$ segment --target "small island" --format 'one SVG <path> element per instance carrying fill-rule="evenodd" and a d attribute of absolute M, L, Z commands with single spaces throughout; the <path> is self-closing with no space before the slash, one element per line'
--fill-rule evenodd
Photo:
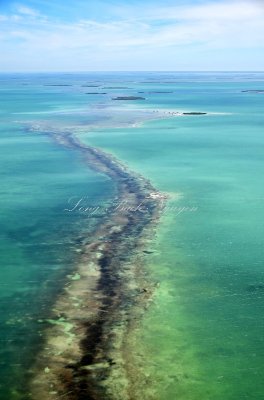
<path fill-rule="evenodd" d="M 242 90 L 242 93 L 264 93 L 264 89 L 252 89 L 250 90 Z"/>
<path fill-rule="evenodd" d="M 114 100 L 145 100 L 145 98 L 144 97 L 136 96 L 119 96 L 111 99 Z"/>
<path fill-rule="evenodd" d="M 108 94 L 105 92 L 104 92 L 88 92 L 84 94 L 95 95 L 101 95 L 99 94 L 104 95 Z"/>
<path fill-rule="evenodd" d="M 205 115 L 208 113 L 204 112 L 183 112 L 182 115 Z"/>

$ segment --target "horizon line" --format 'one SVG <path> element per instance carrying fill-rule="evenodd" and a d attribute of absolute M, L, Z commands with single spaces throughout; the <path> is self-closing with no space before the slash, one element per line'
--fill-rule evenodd
<path fill-rule="evenodd" d="M 141 73 L 145 72 L 152 73 L 264 73 L 264 70 L 74 70 L 62 71 L 58 70 L 50 71 L 51 70 L 30 71 L 24 70 L 26 71 L 1 71 L 0 69 L 0 74 L 10 74 L 33 73 L 62 73 L 66 74 L 77 73 Z"/>

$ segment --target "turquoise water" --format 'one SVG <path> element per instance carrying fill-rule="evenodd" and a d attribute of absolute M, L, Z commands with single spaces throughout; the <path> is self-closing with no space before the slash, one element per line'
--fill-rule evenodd
<path fill-rule="evenodd" d="M 72 272 L 78 256 L 77 249 L 83 236 L 89 240 L 89 232 L 97 222 L 93 217 L 65 212 L 70 198 L 88 197 L 91 204 L 101 204 L 113 195 L 113 185 L 106 177 L 89 170 L 78 153 L 58 145 L 47 136 L 34 132 L 27 132 L 25 122 L 30 116 L 17 113 L 45 111 L 65 103 L 63 94 L 57 95 L 56 105 L 50 94 L 45 96 L 41 87 L 36 88 L 33 84 L 28 87 L 21 86 L 21 82 L 14 84 L 11 79 L 2 79 L 0 96 L 1 100 L 0 108 L 2 115 L 0 127 L 0 144 L 1 148 L 0 169 L 1 173 L 0 206 L 1 231 L 0 236 L 0 255 L 1 259 L 0 276 L 1 291 L 0 296 L 0 398 L 6 400 L 28 398 L 27 382 L 36 352 L 41 344 L 42 332 L 40 321 L 49 317 L 49 310 L 63 285 L 66 275 Z"/>
<path fill-rule="evenodd" d="M 37 125 L 47 129 L 73 129 L 83 141 L 111 152 L 132 169 L 149 178 L 158 189 L 169 194 L 170 199 L 150 248 L 154 252 L 147 256 L 146 261 L 152 276 L 159 284 L 153 303 L 146 313 L 139 331 L 134 334 L 134 356 L 140 372 L 139 390 L 143 399 L 168 400 L 221 400 L 262 399 L 264 390 L 263 308 L 264 289 L 263 264 L 264 211 L 263 108 L 264 94 L 241 91 L 264 88 L 264 74 L 252 73 L 212 74 L 139 73 L 135 74 L 47 75 L 1 76 L 1 173 L 1 234 L 2 260 L 0 274 L 1 286 L 1 354 L 0 371 L 2 384 L 0 398 L 9 399 L 21 398 L 17 393 L 25 383 L 32 360 L 32 349 L 41 345 L 41 332 L 38 320 L 45 317 L 67 270 L 71 271 L 76 260 L 75 248 L 80 229 L 90 229 L 95 221 L 63 212 L 70 196 L 88 196 L 96 202 L 111 198 L 114 188 L 107 178 L 90 171 L 76 152 L 59 146 L 47 136 L 27 131 L 28 126 Z M 120 95 L 134 95 L 143 91 L 147 100 L 135 102 L 112 102 L 111 98 Z M 208 111 L 206 116 L 169 117 L 163 111 Z M 157 120 L 146 121 L 144 109 L 159 111 Z M 107 92 L 107 95 L 86 95 L 91 91 Z M 102 89 L 114 86 L 124 86 L 130 89 Z M 73 86 L 43 86 L 49 84 L 69 84 Z M 101 87 L 91 88 L 81 86 L 90 83 Z M 168 90 L 174 93 L 154 93 Z M 143 120 L 143 125 L 131 125 Z M 186 207 L 185 211 L 179 212 L 179 207 Z"/>
<path fill-rule="evenodd" d="M 263 325 L 264 278 L 263 274 L 264 198 L 263 176 L 264 172 L 263 151 L 264 146 L 263 127 L 263 94 L 241 93 L 241 89 L 263 89 L 263 74 L 249 82 L 238 75 L 236 83 L 225 74 L 221 82 L 188 82 L 180 85 L 183 89 L 174 94 L 176 100 L 151 98 L 149 106 L 195 111 L 202 111 L 222 114 L 183 117 L 146 123 L 138 128 L 102 130 L 85 135 L 85 141 L 114 153 L 132 168 L 149 177 L 157 188 L 168 193 L 171 199 L 163 218 L 149 262 L 154 277 L 160 284 L 154 303 L 145 318 L 135 345 L 143 345 L 136 357 L 146 376 L 145 381 L 149 387 L 144 398 L 167 399 L 259 399 L 263 397 L 264 360 Z M 173 207 L 186 207 L 186 211 L 179 214 Z M 153 89 L 163 88 L 165 84 L 154 84 Z M 190 211 L 193 207 L 197 207 L 197 211 Z"/>

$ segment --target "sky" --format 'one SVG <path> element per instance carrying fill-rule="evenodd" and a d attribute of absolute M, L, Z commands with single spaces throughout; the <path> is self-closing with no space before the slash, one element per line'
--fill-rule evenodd
<path fill-rule="evenodd" d="M 0 0 L 0 72 L 105 71 L 264 71 L 264 0 L 141 0 L 17 0 Z"/>

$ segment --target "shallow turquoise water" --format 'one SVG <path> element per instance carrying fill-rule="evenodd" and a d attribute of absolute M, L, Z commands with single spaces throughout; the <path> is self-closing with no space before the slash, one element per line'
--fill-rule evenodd
<path fill-rule="evenodd" d="M 239 83 L 224 79 L 222 83 L 188 84 L 183 93 L 178 93 L 176 102 L 162 100 L 162 107 L 195 111 L 221 112 L 227 115 L 188 116 L 146 123 L 139 128 L 102 130 L 85 135 L 85 141 L 114 153 L 131 167 L 151 179 L 158 189 L 168 192 L 171 196 L 169 206 L 163 217 L 154 247 L 155 253 L 149 256 L 153 277 L 161 283 L 154 303 L 144 320 L 138 339 L 148 357 L 144 363 L 140 351 L 137 358 L 146 373 L 149 387 L 146 398 L 169 399 L 261 399 L 263 395 L 263 364 L 264 356 L 263 335 L 264 261 L 263 248 L 264 226 L 263 150 L 264 146 L 263 127 L 263 94 L 241 93 L 245 88 L 264 88 L 262 82 Z M 169 207 L 197 207 L 197 211 L 186 211 L 179 214 Z M 177 193 L 182 194 L 178 201 L 174 199 Z M 158 108 L 158 99 L 154 102 Z M 199 86 L 199 91 L 192 88 Z"/>
<path fill-rule="evenodd" d="M 0 169 L 1 184 L 0 193 L 0 218 L 1 222 L 0 243 L 0 305 L 1 309 L 0 322 L 0 398 L 4 400 L 27 398 L 27 382 L 37 349 L 41 346 L 42 326 L 39 321 L 47 318 L 55 298 L 62 288 L 66 275 L 72 272 L 78 257 L 75 250 L 80 244 L 80 240 L 84 235 L 89 241 L 89 232 L 98 221 L 90 216 L 73 214 L 65 211 L 69 206 L 69 198 L 88 197 L 91 204 L 101 204 L 112 197 L 114 188 L 109 179 L 90 170 L 77 152 L 62 147 L 54 142 L 47 136 L 34 132 L 28 132 L 24 123 L 27 116 L 19 115 L 20 121 L 18 122 L 18 112 L 32 112 L 49 109 L 48 99 L 52 99 L 50 94 L 45 101 L 40 89 L 29 86 L 28 90 L 9 81 L 2 82 L 0 107 L 3 114 L 0 127 L 0 144 L 1 148 Z M 61 94 L 57 101 L 59 105 L 65 101 Z"/>
<path fill-rule="evenodd" d="M 88 196 L 96 203 L 110 198 L 114 187 L 106 178 L 89 171 L 77 153 L 57 145 L 47 136 L 25 130 L 33 124 L 61 130 L 68 129 L 75 130 L 83 141 L 113 153 L 132 169 L 149 178 L 156 187 L 170 195 L 169 207 L 187 207 L 184 212 L 169 208 L 165 211 L 147 259 L 154 280 L 160 283 L 153 304 L 146 314 L 135 342 L 135 356 L 143 371 L 144 390 L 141 398 L 160 400 L 263 399 L 263 304 L 264 288 L 263 265 L 264 210 L 263 163 L 263 94 L 241 92 L 247 89 L 264 89 L 264 74 L 209 74 L 126 74 L 1 76 L 1 83 L 1 176 L 2 263 L 0 271 L 1 285 L 1 353 L 0 375 L 3 385 L 0 391 L 4 399 L 17 399 L 16 391 L 25 383 L 32 358 L 29 351 L 41 345 L 41 328 L 37 320 L 45 317 L 65 274 L 72 269 L 76 260 L 75 247 L 80 228 L 91 229 L 94 222 L 79 215 L 64 214 L 65 203 L 72 196 Z M 204 111 L 216 114 L 172 118 L 146 122 L 138 127 L 125 126 L 144 119 L 142 110 Z M 135 95 L 139 91 L 145 91 L 146 101 L 133 103 L 120 102 L 113 104 L 111 97 L 118 95 Z M 87 83 L 102 85 L 99 89 L 83 87 Z M 105 95 L 85 95 L 96 90 L 109 93 Z M 125 86 L 131 89 L 100 89 L 114 86 Z M 74 85 L 64 87 L 43 85 L 59 83 Z M 173 93 L 153 93 L 158 91 L 173 91 Z"/>

